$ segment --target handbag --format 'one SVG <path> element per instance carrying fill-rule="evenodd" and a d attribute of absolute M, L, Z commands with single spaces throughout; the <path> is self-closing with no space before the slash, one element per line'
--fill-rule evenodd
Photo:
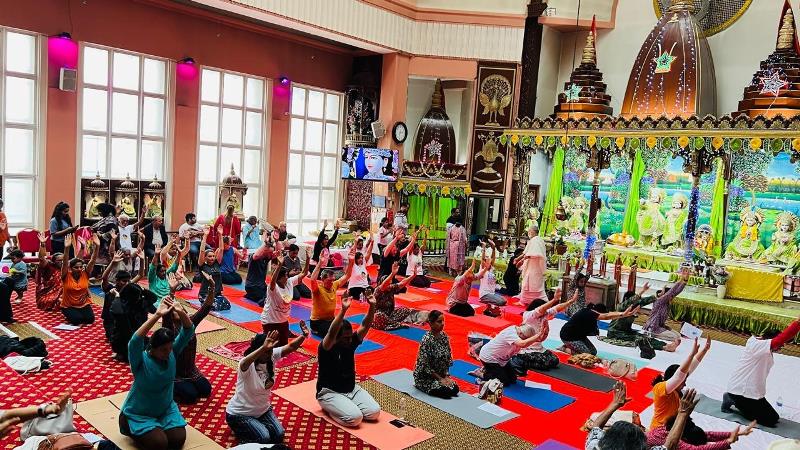
<path fill-rule="evenodd" d="M 38 450 L 92 450 L 93 446 L 81 434 L 74 432 L 69 433 L 61 433 L 48 436 L 47 439 L 39 444 Z"/>
<path fill-rule="evenodd" d="M 231 305 L 228 299 L 220 295 L 215 298 L 213 307 L 212 308 L 213 311 L 226 311 L 231 309 Z"/>
<path fill-rule="evenodd" d="M 503 394 L 503 384 L 499 380 L 495 378 L 487 381 L 483 383 L 479 392 L 478 397 L 494 404 L 498 404 L 502 398 Z"/>
<path fill-rule="evenodd" d="M 64 433 L 71 433 L 76 431 L 73 421 L 74 409 L 71 398 L 60 414 L 52 418 L 44 417 L 37 417 L 23 424 L 20 433 L 20 437 L 23 441 L 32 436 L 45 436 L 56 435 Z"/>
<path fill-rule="evenodd" d="M 652 359 L 657 355 L 649 339 L 645 337 L 640 336 L 635 339 L 635 344 L 640 350 L 640 357 L 647 359 Z"/>
<path fill-rule="evenodd" d="M 608 366 L 608 374 L 615 378 L 626 378 L 632 380 L 636 380 L 638 370 L 635 364 L 624 359 L 619 358 L 611 361 Z"/>

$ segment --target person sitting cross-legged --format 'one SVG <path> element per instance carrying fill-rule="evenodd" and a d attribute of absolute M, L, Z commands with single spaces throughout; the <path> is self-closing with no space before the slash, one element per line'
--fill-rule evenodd
<path fill-rule="evenodd" d="M 413 375 L 415 387 L 432 396 L 448 399 L 458 395 L 459 390 L 458 386 L 449 375 L 449 369 L 453 362 L 449 338 L 444 331 L 444 315 L 441 311 L 435 310 L 429 313 L 427 319 L 430 329 L 423 337 L 420 343 L 419 350 Z"/>
<path fill-rule="evenodd" d="M 353 332 L 351 323 L 343 318 L 351 304 L 351 299 L 345 294 L 341 301 L 341 308 L 331 324 L 318 348 L 319 368 L 316 397 L 322 409 L 337 423 L 346 427 L 357 427 L 363 420 L 376 421 L 381 410 L 379 405 L 366 390 L 362 389 L 356 382 L 355 361 L 355 351 L 361 344 L 369 331 L 374 317 L 376 300 L 373 296 L 368 298 L 369 310 L 357 331 Z"/>
<path fill-rule="evenodd" d="M 275 382 L 275 362 L 298 350 L 310 333 L 302 320 L 299 325 L 303 334 L 284 346 L 278 346 L 278 332 L 274 330 L 268 333 L 255 335 L 238 366 L 235 392 L 226 407 L 226 421 L 240 442 L 246 443 L 273 444 L 283 442 L 285 431 L 271 406 L 271 390 Z"/>

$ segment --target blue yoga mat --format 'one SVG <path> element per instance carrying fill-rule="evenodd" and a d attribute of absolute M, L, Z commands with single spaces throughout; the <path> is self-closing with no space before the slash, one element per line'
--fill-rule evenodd
<path fill-rule="evenodd" d="M 503 394 L 504 396 L 544 411 L 551 413 L 564 407 L 574 402 L 575 398 L 549 390 L 525 387 L 524 381 L 520 380 L 516 384 L 504 387 Z M 463 360 L 455 360 L 453 365 L 450 370 L 451 376 L 470 382 L 474 382 L 475 377 L 468 375 L 468 372 L 474 370 L 478 367 Z"/>
<path fill-rule="evenodd" d="M 399 336 L 416 342 L 420 342 L 427 330 L 411 327 L 393 330 L 380 330 L 380 331 Z M 345 318 L 353 324 L 360 324 L 363 320 L 366 314 L 358 314 L 351 316 Z"/>
<path fill-rule="evenodd" d="M 608 322 L 602 321 L 598 321 L 598 328 L 602 330 L 608 330 L 608 329 L 610 325 Z M 569 320 L 569 316 L 568 318 L 564 313 L 558 313 L 555 317 L 562 320 L 567 321 Z"/>
<path fill-rule="evenodd" d="M 361 354 L 376 350 L 379 350 L 385 348 L 381 344 L 365 339 L 360 346 L 356 350 L 355 354 Z M 297 335 L 301 334 L 300 327 L 298 323 L 294 323 L 289 325 L 290 331 Z M 321 341 L 321 338 L 313 334 L 310 334 L 309 337 L 317 342 Z"/>
<path fill-rule="evenodd" d="M 298 320 L 303 320 L 307 322 L 310 320 L 311 312 L 309 308 L 296 304 L 292 304 L 291 307 L 290 316 Z"/>
<path fill-rule="evenodd" d="M 99 286 L 92 286 L 88 288 L 92 294 L 99 296 L 104 296 L 104 294 L 101 287 Z"/>
<path fill-rule="evenodd" d="M 212 311 L 212 314 L 216 316 L 239 324 L 247 322 L 260 321 L 260 314 L 243 307 L 231 303 L 231 309 L 226 311 Z M 192 300 L 188 302 L 195 306 L 199 307 L 201 303 L 197 300 Z"/>

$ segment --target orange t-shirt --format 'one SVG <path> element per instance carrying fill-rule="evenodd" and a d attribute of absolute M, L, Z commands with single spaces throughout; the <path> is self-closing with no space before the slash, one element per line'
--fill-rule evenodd
<path fill-rule="evenodd" d="M 4 245 L 10 239 L 10 235 L 8 229 L 8 225 L 7 218 L 4 212 L 0 212 L 0 246 Z"/>
<path fill-rule="evenodd" d="M 68 272 L 63 282 L 63 291 L 60 306 L 63 308 L 82 308 L 90 303 L 89 284 L 89 276 L 84 270 L 77 281 L 75 279 L 72 274 Z"/>
<path fill-rule="evenodd" d="M 655 385 L 652 390 L 654 395 L 653 399 L 654 409 L 653 417 L 649 429 L 651 430 L 658 427 L 666 425 L 667 420 L 678 413 L 680 405 L 680 396 L 677 390 L 673 391 L 670 395 L 666 393 L 666 380 Z"/>

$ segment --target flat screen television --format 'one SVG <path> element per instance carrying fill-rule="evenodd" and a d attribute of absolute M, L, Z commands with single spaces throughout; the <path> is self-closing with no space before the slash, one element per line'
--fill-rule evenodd
<path fill-rule="evenodd" d="M 342 179 L 379 181 L 396 181 L 399 174 L 399 150 L 356 147 L 343 147 L 341 156 L 342 164 Z"/>

